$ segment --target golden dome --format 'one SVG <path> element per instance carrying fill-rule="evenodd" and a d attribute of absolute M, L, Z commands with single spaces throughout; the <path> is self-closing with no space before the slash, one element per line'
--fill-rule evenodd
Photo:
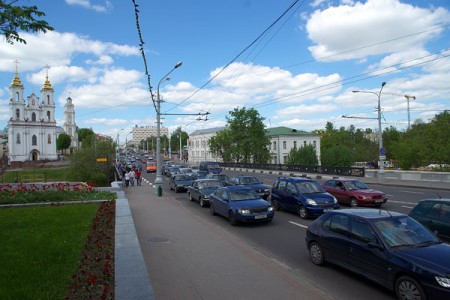
<path fill-rule="evenodd" d="M 11 84 L 11 87 L 22 87 L 23 89 L 23 85 L 20 80 L 18 76 L 18 75 L 17 71 L 16 74 Z"/>
<path fill-rule="evenodd" d="M 46 80 L 42 88 L 42 90 L 49 90 L 53 91 L 53 89 L 50 82 L 49 83 L 48 76 L 46 76 Z"/>

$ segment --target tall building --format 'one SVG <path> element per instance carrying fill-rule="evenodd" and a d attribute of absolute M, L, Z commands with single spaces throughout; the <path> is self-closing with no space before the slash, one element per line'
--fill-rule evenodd
<path fill-rule="evenodd" d="M 34 161 L 44 161 L 57 160 L 58 158 L 56 143 L 57 138 L 60 131 L 56 124 L 55 113 L 54 90 L 48 78 L 48 72 L 45 81 L 41 89 L 41 100 L 34 92 L 24 100 L 24 87 L 19 77 L 17 69 L 15 75 L 10 87 L 11 96 L 9 104 L 11 118 L 8 123 L 8 141 L 9 163 L 13 166 L 19 166 L 21 162 Z M 76 137 L 76 144 L 77 140 L 73 105 L 66 108 L 66 115 L 67 129 L 71 128 Z M 67 117 L 71 117 L 70 122 L 67 121 Z"/>
<path fill-rule="evenodd" d="M 70 152 L 72 153 L 74 149 L 78 148 L 78 129 L 76 125 L 75 118 L 75 112 L 74 105 L 73 105 L 71 97 L 68 97 L 66 100 L 64 115 L 65 114 L 64 132 L 71 137 L 71 141 Z"/>
<path fill-rule="evenodd" d="M 127 142 L 130 144 L 137 145 L 143 140 L 145 141 L 148 138 L 154 137 L 155 139 L 157 136 L 157 127 L 155 126 L 142 126 L 138 127 L 136 124 L 136 126 L 132 128 L 132 140 Z M 168 128 L 160 126 L 160 136 L 169 136 Z"/>

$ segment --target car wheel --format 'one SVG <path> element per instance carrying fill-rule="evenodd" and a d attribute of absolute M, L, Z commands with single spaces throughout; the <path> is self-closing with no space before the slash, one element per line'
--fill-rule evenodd
<path fill-rule="evenodd" d="M 216 213 L 214 209 L 213 203 L 211 201 L 210 203 L 210 214 L 212 215 L 216 215 Z"/>
<path fill-rule="evenodd" d="M 425 300 L 426 296 L 424 291 L 421 285 L 414 279 L 408 276 L 401 276 L 396 280 L 395 285 L 395 291 L 398 298 L 399 299 L 404 300 L 408 300 L 412 299 L 417 300 Z"/>
<path fill-rule="evenodd" d="M 205 207 L 206 205 L 206 203 L 203 198 L 200 197 L 199 202 L 201 207 Z"/>
<path fill-rule="evenodd" d="M 229 213 L 228 220 L 229 218 L 229 223 L 234 226 L 238 224 L 238 222 L 235 215 L 231 210 Z"/>
<path fill-rule="evenodd" d="M 270 198 L 270 201 L 275 211 L 276 211 L 280 210 L 280 206 L 278 202 L 279 201 L 274 200 L 271 196 Z"/>
<path fill-rule="evenodd" d="M 301 205 L 300 207 L 299 205 L 298 212 L 299 216 L 303 219 L 307 219 L 309 217 L 308 214 L 307 208 L 305 206 Z"/>
<path fill-rule="evenodd" d="M 350 198 L 350 206 L 353 207 L 357 207 L 359 206 L 358 201 L 355 197 L 351 197 L 353 198 Z"/>
<path fill-rule="evenodd" d="M 324 253 L 321 246 L 316 242 L 312 242 L 309 247 L 309 251 L 310 257 L 312 261 L 315 265 L 324 265 L 325 263 Z"/>
<path fill-rule="evenodd" d="M 193 197 L 192 197 L 191 193 L 188 193 L 188 196 L 190 201 L 194 201 Z"/>

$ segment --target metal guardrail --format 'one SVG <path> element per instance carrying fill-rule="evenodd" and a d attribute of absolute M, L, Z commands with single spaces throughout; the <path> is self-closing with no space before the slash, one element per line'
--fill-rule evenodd
<path fill-rule="evenodd" d="M 343 176 L 365 177 L 365 169 L 360 167 L 350 167 L 328 166 L 295 165 L 269 164 L 238 163 L 219 163 L 221 167 L 240 168 L 270 170 L 284 171 L 301 172 L 310 173 L 325 174 Z"/>

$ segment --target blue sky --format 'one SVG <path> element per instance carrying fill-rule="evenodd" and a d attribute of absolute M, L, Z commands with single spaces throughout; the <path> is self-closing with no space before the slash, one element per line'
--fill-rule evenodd
<path fill-rule="evenodd" d="M 140 27 L 152 90 L 156 96 L 158 83 L 180 60 L 184 63 L 170 74 L 171 80 L 162 82 L 160 89 L 162 98 L 161 111 L 164 115 L 162 122 L 171 132 L 181 126 L 183 131 L 190 133 L 198 129 L 224 126 L 229 112 L 237 107 L 256 108 L 268 127 L 284 126 L 308 131 L 323 129 L 328 121 L 337 126 L 378 129 L 376 118 L 377 95 L 368 93 L 352 93 L 353 90 L 379 92 L 382 82 L 386 82 L 381 97 L 383 127 L 393 126 L 401 130 L 406 128 L 408 119 L 406 95 L 415 97 L 410 99 L 411 124 L 418 119 L 428 122 L 434 115 L 449 108 L 450 80 L 450 3 L 446 0 L 415 1 L 409 0 L 328 1 L 260 0 L 218 0 L 168 1 L 137 0 Z M 21 5 L 35 5 L 47 15 L 43 18 L 56 30 L 45 33 L 19 33 L 28 43 L 11 45 L 0 39 L 0 127 L 4 129 L 10 116 L 8 104 L 10 97 L 9 87 L 18 62 L 19 76 L 25 88 L 25 97 L 35 93 L 39 96 L 47 70 L 44 66 L 49 65 L 49 79 L 55 91 L 57 124 L 63 126 L 65 101 L 70 95 L 75 106 L 77 126 L 115 137 L 121 129 L 121 141 L 133 126 L 156 126 L 156 114 L 151 99 L 139 43 L 134 6 L 131 0 L 52 0 L 18 1 Z M 197 116 L 174 114 L 195 114 L 209 112 L 208 120 L 197 121 Z"/>

